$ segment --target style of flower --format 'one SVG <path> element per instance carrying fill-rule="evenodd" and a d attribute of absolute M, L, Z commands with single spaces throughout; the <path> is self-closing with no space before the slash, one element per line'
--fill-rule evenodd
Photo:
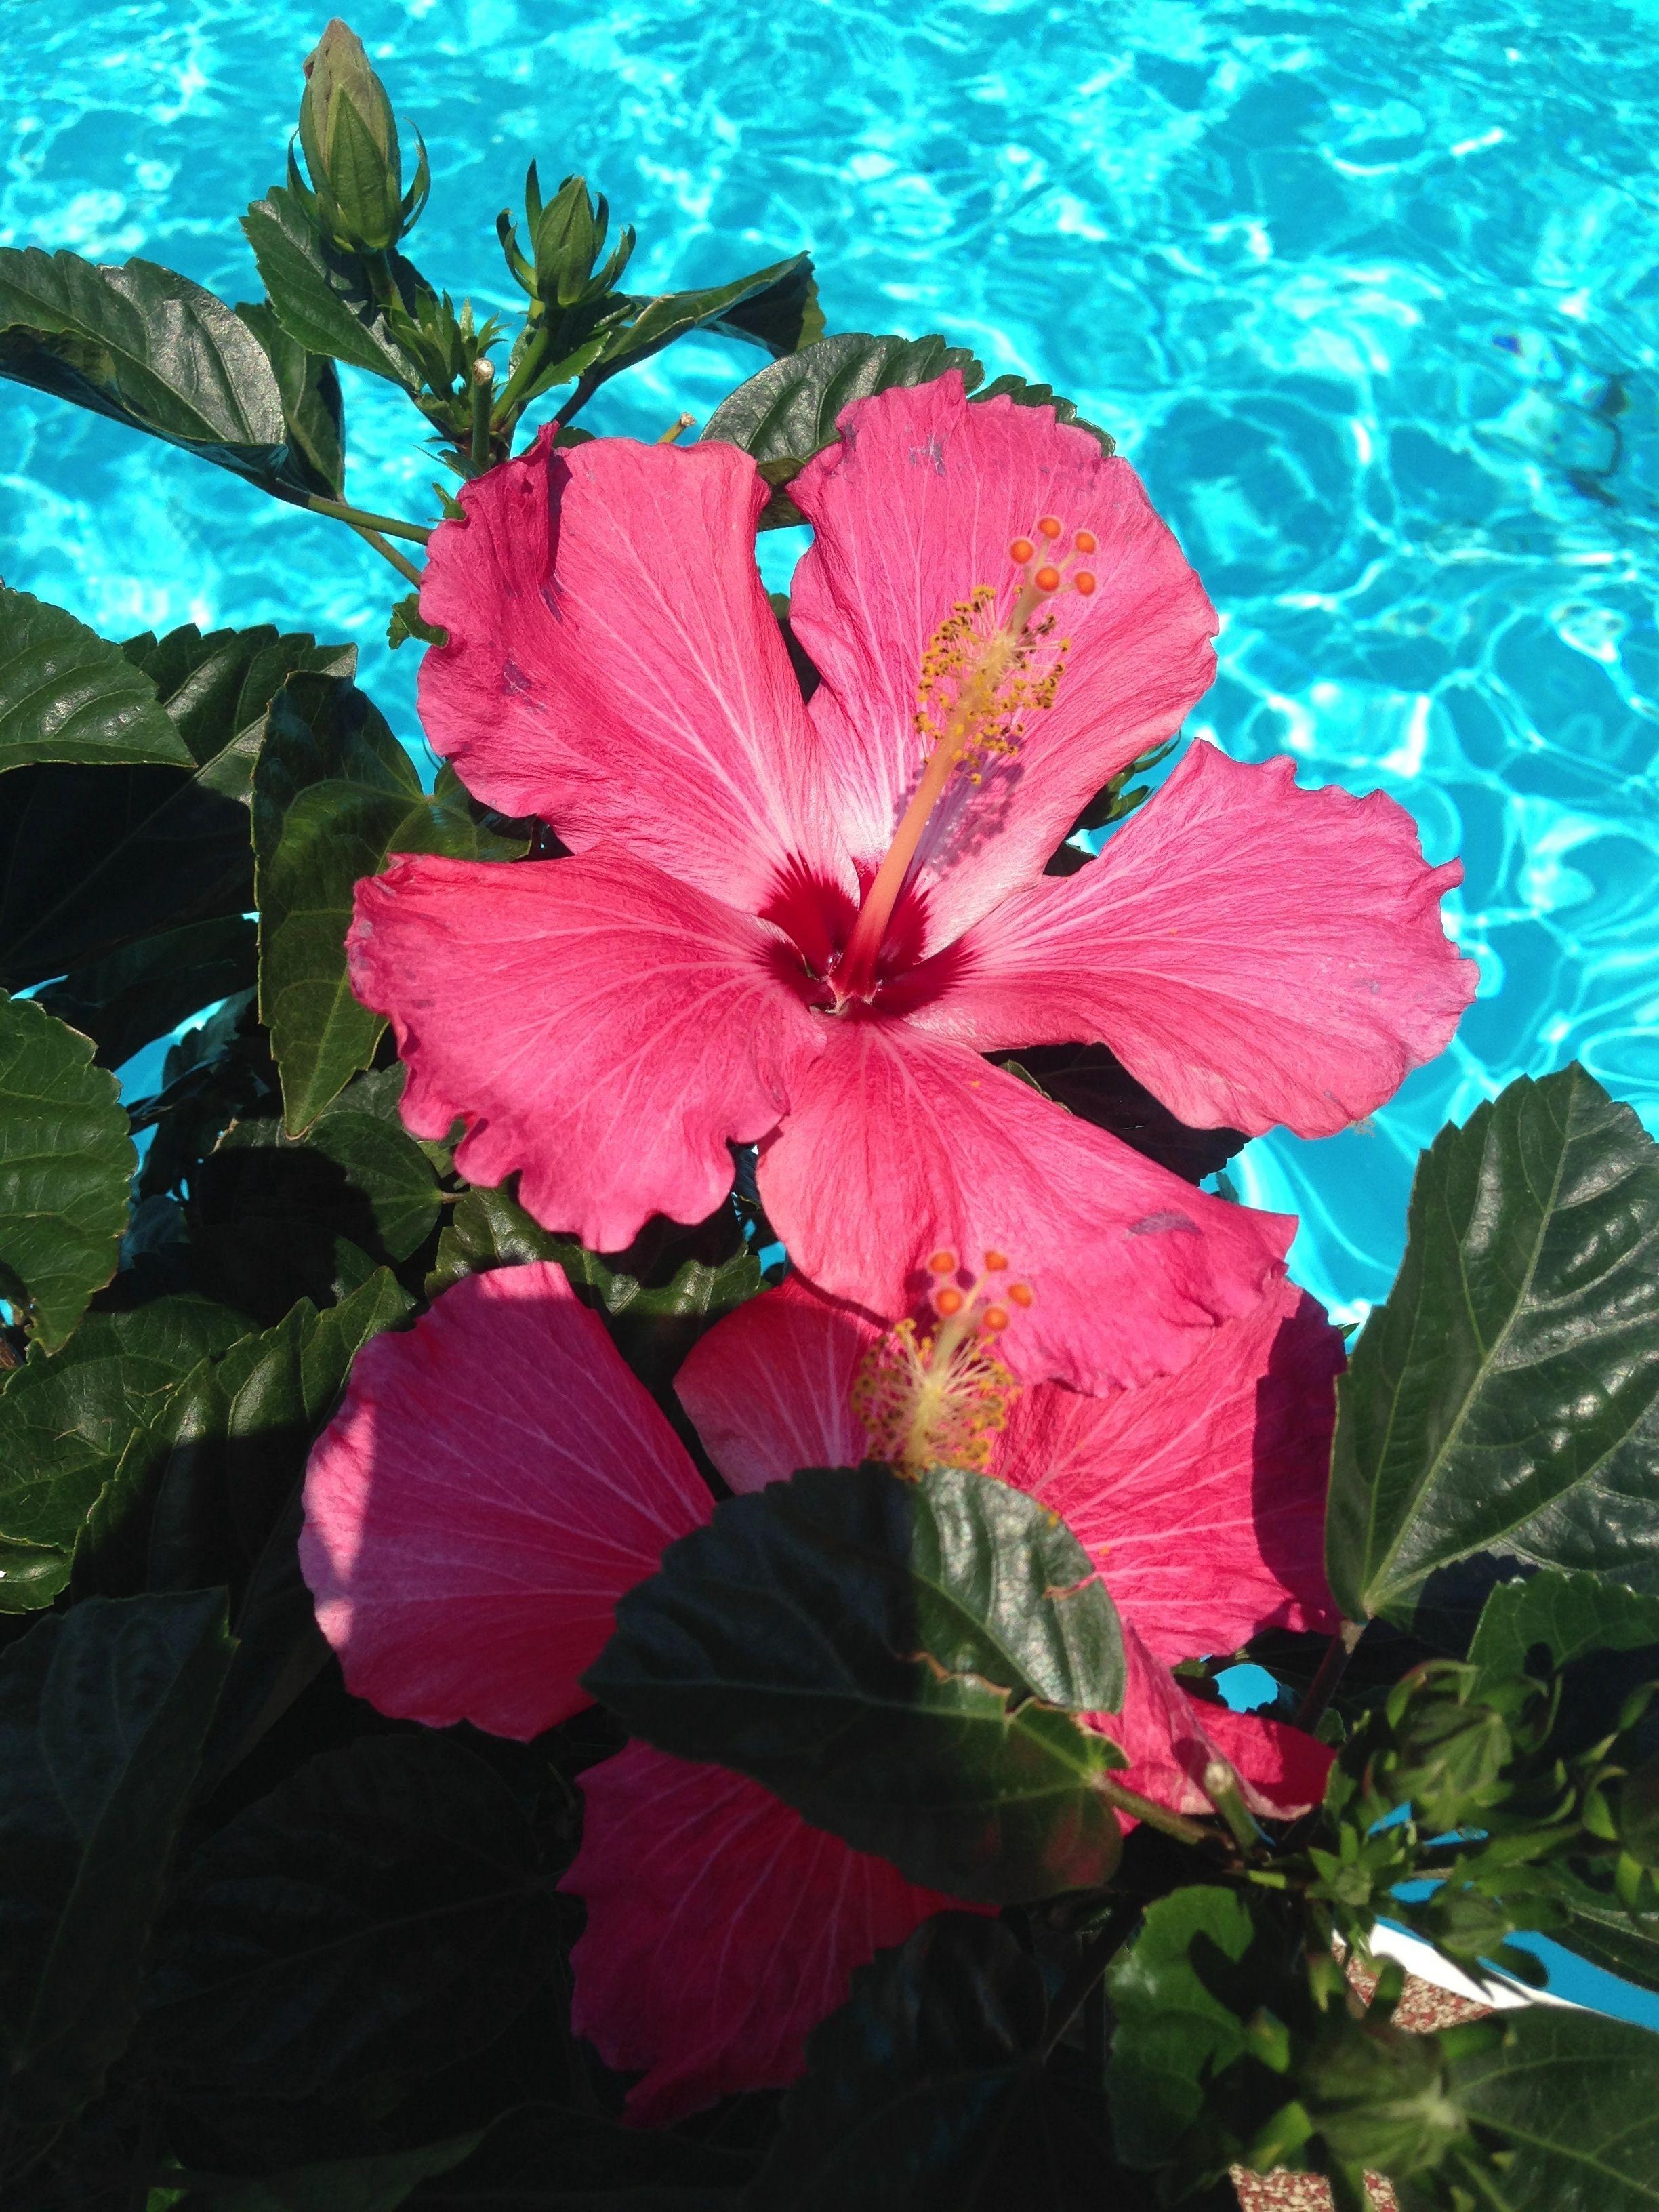
<path fill-rule="evenodd" d="M 1339 1343 L 1314 1304 L 1290 1287 L 1214 1332 L 1207 1352 L 1178 1376 L 1103 1400 L 1042 1385 L 1021 1393 L 996 1355 L 1006 1267 L 975 1283 L 957 1267 L 937 1278 L 931 1330 L 890 1333 L 792 1280 L 744 1305 L 699 1340 L 677 1387 L 714 1461 L 734 1490 L 874 1453 L 903 1467 L 957 1449 L 1053 1505 L 1104 1570 L 1122 1620 L 1129 1682 L 1121 1712 L 1088 1717 L 1128 1758 L 1118 1779 L 1156 1804 L 1203 1813 L 1205 1771 L 1224 1758 L 1258 1814 L 1290 1817 L 1319 1799 L 1329 1757 L 1311 1736 L 1187 1696 L 1169 1669 L 1175 1660 L 1231 1648 L 1262 1625 L 1323 1626 L 1333 1619 L 1318 1551 Z M 541 1262 L 468 1278 L 441 1296 L 410 1331 L 377 1337 L 359 1355 L 343 1407 L 311 1455 L 301 1562 L 349 1688 L 391 1715 L 530 1738 L 588 1703 L 577 1678 L 609 1638 L 617 1601 L 713 1510 L 708 1492 L 667 1421 L 555 1265 Z M 634 1744 L 583 1774 L 585 1839 L 564 1886 L 586 1900 L 587 1927 L 575 1950 L 574 2024 L 617 2069 L 643 2071 L 629 2106 L 638 2118 L 664 2121 L 737 2089 L 781 2084 L 799 2072 L 806 2034 L 844 1999 L 853 1970 L 953 1900 L 817 1828 L 748 1778 Z"/>
<path fill-rule="evenodd" d="M 715 441 L 682 450 L 612 440 L 535 449 L 463 488 L 465 518 L 434 533 L 421 606 L 450 640 L 426 657 L 420 693 L 428 736 L 488 805 L 551 823 L 571 856 L 507 866 L 406 856 L 359 887 L 350 969 L 359 998 L 391 1018 L 409 1072 L 402 1112 L 416 1134 L 441 1137 L 462 1117 L 461 1170 L 487 1185 L 519 1172 L 520 1200 L 539 1221 L 602 1250 L 624 1247 L 653 1212 L 697 1221 L 730 1189 L 732 1143 L 760 1142 L 759 1192 L 796 1265 L 820 1288 L 893 1319 L 913 1307 L 931 1250 L 1017 1241 L 1036 1296 L 1011 1327 L 1005 1357 L 1020 1375 L 1099 1391 L 1176 1370 L 1279 1278 L 1291 1224 L 1212 1199 L 987 1061 L 994 1050 L 1097 1041 L 1188 1123 L 1324 1135 L 1369 1113 L 1449 1040 L 1475 979 L 1444 938 L 1437 902 L 1461 871 L 1425 866 L 1411 819 L 1387 797 L 1297 788 L 1289 761 L 1244 766 L 1200 742 L 1097 858 L 1062 878 L 1043 871 L 1092 796 L 1174 730 L 1212 678 L 1215 612 L 1129 465 L 1046 410 L 968 401 L 956 374 L 855 403 L 791 490 L 816 533 L 793 584 L 791 624 L 823 678 L 806 704 L 753 562 L 754 526 L 769 488 L 746 454 Z"/>

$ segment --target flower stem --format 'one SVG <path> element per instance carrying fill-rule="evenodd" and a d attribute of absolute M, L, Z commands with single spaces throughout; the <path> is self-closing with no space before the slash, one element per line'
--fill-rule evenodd
<path fill-rule="evenodd" d="M 1344 1621 L 1329 1642 L 1313 1680 L 1293 1717 L 1293 1726 L 1311 1731 L 1328 1707 L 1364 1631 L 1364 1624 Z"/>
<path fill-rule="evenodd" d="M 377 530 L 364 524 L 353 523 L 349 526 L 362 538 L 370 544 L 408 580 L 418 587 L 422 580 L 422 571 L 392 546 Z"/>
<path fill-rule="evenodd" d="M 471 459 L 474 470 L 481 473 L 489 467 L 492 404 L 495 368 L 489 358 L 482 356 L 473 362 L 471 373 Z"/>
<path fill-rule="evenodd" d="M 398 519 L 365 511 L 347 503 L 309 495 L 305 503 L 312 510 L 345 522 L 355 527 L 367 527 L 424 545 L 428 542 L 432 533 L 429 528 Z"/>
<path fill-rule="evenodd" d="M 1116 1782 L 1109 1773 L 1095 1776 L 1091 1786 L 1111 1806 L 1185 1844 L 1200 1844 L 1212 1840 L 1215 1832 L 1164 1807 Z"/>
<path fill-rule="evenodd" d="M 683 433 L 692 427 L 696 419 L 691 413 L 682 413 L 659 436 L 656 441 L 659 445 L 672 445 Z"/>

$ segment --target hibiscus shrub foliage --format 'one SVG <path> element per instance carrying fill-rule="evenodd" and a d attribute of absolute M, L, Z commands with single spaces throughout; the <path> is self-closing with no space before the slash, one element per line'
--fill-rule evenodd
<path fill-rule="evenodd" d="M 383 2208 L 1218 2208 L 1242 2168 L 1323 2174 L 1338 2207 L 1509 2208 L 1659 2205 L 1659 2043 L 1615 2017 L 1527 2003 L 1428 2033 L 1402 2025 L 1385 1920 L 1466 1974 L 1540 1981 L 1536 1934 L 1650 1991 L 1659 1968 L 1659 1153 L 1581 1067 L 1512 1084 L 1423 1156 L 1396 1287 L 1350 1344 L 1284 1271 L 1291 1223 L 1238 1204 L 1226 1163 L 1270 1126 L 1326 1135 L 1369 1113 L 1448 1040 L 1474 988 L 1404 813 L 1175 739 L 1212 673 L 1215 612 L 1106 433 L 942 338 L 826 332 L 805 255 L 697 292 L 624 291 L 633 239 L 574 177 L 499 226 L 526 312 L 514 331 L 457 307 L 404 250 L 430 185 L 357 41 L 335 23 L 311 58 L 288 173 L 243 218 L 264 297 L 232 307 L 161 266 L 0 251 L 0 371 L 192 453 L 368 538 L 387 560 L 392 641 L 419 653 L 432 783 L 357 684 L 349 648 L 269 627 L 105 640 L 63 609 L 0 588 L 0 2195 L 20 2212 L 383 2212 Z M 770 355 L 689 442 L 605 439 L 574 421 L 607 380 L 701 328 Z M 454 485 L 428 526 L 347 501 L 340 363 L 401 386 Z M 805 519 L 815 534 L 787 603 L 761 591 L 755 532 Z M 1222 1694 L 1241 1659 L 1278 1686 L 1249 1713 Z"/>

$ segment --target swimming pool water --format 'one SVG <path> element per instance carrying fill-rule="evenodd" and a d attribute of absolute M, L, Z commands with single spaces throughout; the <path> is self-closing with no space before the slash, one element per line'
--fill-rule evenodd
<path fill-rule="evenodd" d="M 1417 1149 L 1515 1074 L 1579 1059 L 1659 1127 L 1659 825 L 1652 763 L 1659 709 L 1659 8 L 1586 0 L 1334 0 L 1271 6 L 1223 0 L 356 0 L 349 16 L 431 149 L 435 190 L 412 245 L 430 276 L 487 308 L 514 301 L 492 232 L 532 155 L 550 179 L 580 167 L 640 229 L 639 289 L 717 279 L 811 246 L 832 328 L 945 332 L 1072 395 L 1134 459 L 1224 614 L 1220 679 L 1189 723 L 1247 758 L 1291 749 L 1305 779 L 1387 789 L 1416 814 L 1431 860 L 1462 851 L 1468 881 L 1451 913 L 1485 979 L 1455 1045 L 1366 1127 L 1316 1146 L 1276 1136 L 1249 1147 L 1238 1177 L 1249 1198 L 1303 1214 L 1296 1271 L 1341 1316 L 1358 1316 L 1391 1279 Z M 319 10 L 284 0 L 1 0 L 0 240 L 163 260 L 235 300 L 257 289 L 233 215 L 277 177 Z M 275 504 L 200 464 L 12 386 L 0 386 L 0 569 L 110 631 L 269 619 L 359 642 L 365 681 L 412 743 L 415 648 L 391 658 L 380 641 L 396 580 L 342 530 Z M 397 513 L 430 507 L 416 416 L 389 387 L 347 372 L 353 496 Z M 588 412 L 592 427 L 653 435 L 684 407 L 701 415 L 759 356 L 699 340 L 611 386 Z M 771 542 L 768 572 L 781 582 L 793 548 Z"/>

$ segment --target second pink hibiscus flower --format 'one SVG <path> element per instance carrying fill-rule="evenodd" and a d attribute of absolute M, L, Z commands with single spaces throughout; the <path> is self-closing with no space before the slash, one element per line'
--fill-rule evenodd
<path fill-rule="evenodd" d="M 1474 981 L 1443 934 L 1437 902 L 1460 872 L 1425 866 L 1409 818 L 1386 797 L 1298 790 L 1288 763 L 1246 767 L 1200 744 L 1097 859 L 1065 878 L 1042 872 L 1085 805 L 1118 770 L 1174 730 L 1212 678 L 1214 611 L 1128 465 L 1045 410 L 968 402 L 954 376 L 858 403 L 791 490 L 816 531 L 793 588 L 792 621 L 823 678 L 805 705 L 753 562 L 753 526 L 768 489 L 746 455 L 716 443 L 682 451 L 610 440 L 557 452 L 548 441 L 465 489 L 467 520 L 434 534 L 422 609 L 450 634 L 422 672 L 428 734 L 487 803 L 550 822 L 574 857 L 504 867 L 411 856 L 361 887 L 349 948 L 358 996 L 392 1018 L 410 1073 L 403 1112 L 418 1135 L 469 1123 L 457 1164 L 476 1182 L 520 1174 L 521 1200 L 539 1220 L 603 1250 L 624 1247 L 653 1212 L 699 1220 L 731 1188 L 731 1144 L 760 1140 L 760 1194 L 798 1267 L 823 1289 L 890 1317 L 914 1308 L 930 1252 L 1017 1249 L 1032 1294 L 1007 1333 L 1011 1366 L 1097 1391 L 1181 1368 L 1219 1322 L 1249 1311 L 1280 1272 L 1291 1224 L 1214 1200 L 988 1063 L 987 1052 L 1045 1042 L 1101 1042 L 1188 1123 L 1327 1134 L 1370 1111 L 1449 1039 Z"/>

